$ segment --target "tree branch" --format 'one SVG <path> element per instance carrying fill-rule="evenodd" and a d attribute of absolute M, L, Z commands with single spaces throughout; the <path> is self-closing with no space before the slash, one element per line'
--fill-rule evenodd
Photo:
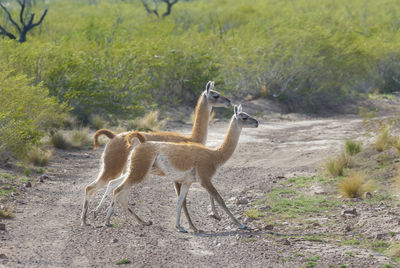
<path fill-rule="evenodd" d="M 37 23 L 34 23 L 31 28 L 35 27 L 41 24 L 48 11 L 48 9 L 46 9 Z"/>
<path fill-rule="evenodd" d="M 0 2 L 0 5 L 2 8 L 6 13 L 8 17 L 8 18 L 12 24 L 16 27 L 19 32 L 21 32 L 21 30 L 17 23 L 13 20 L 11 15 L 5 6 Z"/>
<path fill-rule="evenodd" d="M 172 6 L 178 2 L 178 0 L 173 0 L 171 3 L 170 0 L 159 0 L 167 4 L 167 8 L 166 13 L 165 11 L 162 15 L 163 18 L 168 15 L 170 15 L 172 8 Z"/>
<path fill-rule="evenodd" d="M 23 18 L 23 14 L 25 9 L 25 0 L 24 1 L 24 2 L 21 2 L 20 0 L 16 1 L 19 3 L 21 7 L 20 16 L 20 21 L 23 27 L 25 24 Z"/>
<path fill-rule="evenodd" d="M 0 35 L 4 35 L 10 38 L 11 39 L 16 39 L 16 37 L 12 34 L 8 32 L 1 26 L 0 27 Z"/>

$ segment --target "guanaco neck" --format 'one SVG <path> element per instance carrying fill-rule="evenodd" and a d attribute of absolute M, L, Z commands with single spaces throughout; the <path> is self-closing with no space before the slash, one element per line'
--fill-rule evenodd
<path fill-rule="evenodd" d="M 208 103 L 205 93 L 203 92 L 198 101 L 196 106 L 195 113 L 193 128 L 192 129 L 191 140 L 198 143 L 205 144 L 206 143 L 208 128 L 209 119 L 210 113 L 212 108 Z"/>
<path fill-rule="evenodd" d="M 233 116 L 230 122 L 229 128 L 222 144 L 216 150 L 217 157 L 216 161 L 218 166 L 222 165 L 226 162 L 227 162 L 234 152 L 238 143 L 241 132 L 241 127 L 239 126 L 237 121 L 235 117 Z"/>

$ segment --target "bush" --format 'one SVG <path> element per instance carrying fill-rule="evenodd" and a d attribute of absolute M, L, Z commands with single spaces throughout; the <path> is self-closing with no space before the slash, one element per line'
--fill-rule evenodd
<path fill-rule="evenodd" d="M 89 129 L 87 128 L 79 128 L 77 129 L 73 129 L 70 135 L 71 143 L 72 147 L 78 149 L 86 147 L 92 144 L 92 142 L 90 138 L 89 137 Z"/>
<path fill-rule="evenodd" d="M 50 141 L 55 148 L 61 149 L 65 150 L 71 147 L 72 146 L 70 142 L 67 139 L 62 133 L 58 131 L 59 132 L 52 133 Z"/>
<path fill-rule="evenodd" d="M 342 179 L 339 183 L 339 190 L 341 193 L 343 197 L 352 198 L 362 198 L 366 192 L 372 192 L 373 188 L 374 188 L 373 183 L 372 181 L 364 182 L 364 180 L 365 176 L 363 174 L 354 172 L 347 177 Z"/>
<path fill-rule="evenodd" d="M 328 171 L 331 175 L 335 177 L 339 176 L 343 176 L 344 172 L 344 168 L 348 166 L 348 159 L 344 153 L 343 153 L 338 156 L 338 157 L 330 159 L 326 162 L 326 167 Z"/>
<path fill-rule="evenodd" d="M 142 117 L 140 117 L 130 122 L 128 128 L 132 130 L 133 129 L 143 131 L 158 131 L 162 130 L 165 126 L 166 122 L 165 120 L 159 121 L 158 118 L 158 111 L 152 111 Z"/>
<path fill-rule="evenodd" d="M 382 127 L 378 136 L 374 144 L 375 149 L 379 152 L 381 152 L 385 150 L 390 144 L 391 143 L 391 139 L 390 135 L 389 128 L 388 126 L 383 126 L 385 127 Z"/>
<path fill-rule="evenodd" d="M 36 86 L 32 85 L 32 80 L 27 78 L 25 75 L 21 75 L 7 69 L 7 65 L 0 63 L 0 151 L 8 151 L 19 157 L 25 156 L 31 146 L 37 144 L 46 131 L 54 127 L 58 127 L 65 115 L 63 111 L 64 107 L 58 104 L 54 98 L 50 98 L 46 89 L 40 84 Z"/>
<path fill-rule="evenodd" d="M 52 155 L 53 154 L 49 151 L 44 150 L 37 147 L 32 147 L 29 151 L 27 155 L 27 160 L 31 163 L 37 166 L 46 166 L 48 163 Z"/>
<path fill-rule="evenodd" d="M 108 127 L 108 123 L 102 116 L 98 115 L 91 115 L 89 119 L 91 125 L 97 130 L 102 128 L 106 128 Z"/>
<path fill-rule="evenodd" d="M 361 142 L 358 142 L 350 140 L 346 140 L 345 146 L 345 150 L 347 155 L 352 156 L 358 154 L 360 151 L 361 153 Z"/>

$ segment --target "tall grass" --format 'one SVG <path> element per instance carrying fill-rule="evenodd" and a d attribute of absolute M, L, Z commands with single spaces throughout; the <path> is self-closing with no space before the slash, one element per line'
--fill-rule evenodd
<path fill-rule="evenodd" d="M 339 187 L 338 185 L 339 190 L 343 197 L 352 198 L 362 198 L 366 192 L 372 192 L 374 188 L 374 185 L 372 181 L 369 181 L 365 182 L 365 175 L 361 173 L 357 172 L 352 172 L 350 175 L 344 178 L 339 182 Z"/>

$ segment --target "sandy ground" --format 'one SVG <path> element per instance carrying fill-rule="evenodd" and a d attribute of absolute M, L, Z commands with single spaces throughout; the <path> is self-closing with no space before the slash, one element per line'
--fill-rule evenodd
<path fill-rule="evenodd" d="M 131 190 L 130 203 L 139 216 L 154 223 L 151 227 L 140 226 L 118 206 L 111 220 L 115 227 L 103 227 L 104 219 L 107 206 L 104 206 L 98 217 L 89 216 L 90 226 L 81 227 L 79 219 L 83 200 L 84 187 L 95 178 L 99 170 L 99 162 L 103 148 L 96 151 L 57 151 L 49 167 L 54 171 L 44 183 L 34 182 L 32 188 L 27 189 L 23 200 L 16 203 L 16 219 L 5 221 L 7 231 L 0 232 L 0 254 L 4 254 L 0 264 L 12 267 L 111 267 L 124 258 L 132 262 L 122 266 L 137 267 L 301 267 L 307 265 L 307 256 L 320 255 L 316 267 L 339 267 L 339 263 L 346 263 L 350 267 L 379 267 L 390 262 L 390 258 L 371 250 L 328 242 L 310 241 L 293 238 L 288 240 L 279 238 L 285 234 L 285 228 L 276 227 L 272 230 L 259 230 L 259 222 L 247 222 L 253 231 L 238 230 L 223 211 L 218 208 L 223 220 L 219 222 L 209 216 L 210 210 L 207 192 L 198 185 L 193 185 L 188 196 L 188 207 L 195 225 L 205 232 L 198 234 L 191 232 L 187 234 L 177 232 L 174 227 L 175 219 L 176 198 L 172 183 L 164 177 L 151 176 L 146 182 Z M 361 119 L 353 117 L 341 117 L 332 119 L 262 119 L 258 129 L 243 129 L 239 144 L 233 156 L 217 173 L 212 181 L 231 210 L 241 221 L 245 220 L 244 212 L 247 206 L 238 205 L 235 200 L 237 196 L 247 197 L 251 204 L 270 190 L 278 181 L 292 176 L 317 174 L 327 156 L 336 153 L 345 139 L 360 137 L 362 130 Z M 223 141 L 228 122 L 211 123 L 207 145 L 216 146 Z M 91 201 L 91 209 L 100 199 L 100 193 Z M 303 257 L 291 258 L 295 252 L 302 252 Z M 355 252 L 356 259 L 344 254 L 349 251 Z M 191 132 L 188 126 L 178 130 L 187 133 Z M 186 221 L 182 214 L 183 226 L 189 230 Z"/>

